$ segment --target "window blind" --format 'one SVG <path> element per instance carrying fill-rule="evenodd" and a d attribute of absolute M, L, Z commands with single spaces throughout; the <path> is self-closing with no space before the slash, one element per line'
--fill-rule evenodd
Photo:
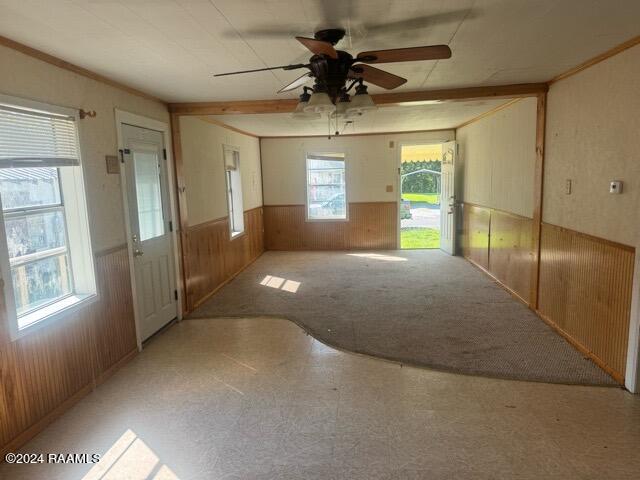
<path fill-rule="evenodd" d="M 79 165 L 79 154 L 77 142 L 77 129 L 75 119 L 71 117 L 9 106 L 0 104 L 0 168 L 13 168 L 59 166 L 74 166 Z"/>

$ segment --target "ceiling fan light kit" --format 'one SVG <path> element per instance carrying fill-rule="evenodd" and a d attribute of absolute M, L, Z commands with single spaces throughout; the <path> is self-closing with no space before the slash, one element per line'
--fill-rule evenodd
<path fill-rule="evenodd" d="M 346 114 L 361 114 L 367 111 L 377 110 L 377 107 L 373 100 L 367 91 L 367 86 L 362 83 L 356 87 L 356 92 L 353 98 L 350 102 L 350 104 L 346 110 Z"/>
<path fill-rule="evenodd" d="M 299 102 L 294 110 L 291 115 L 294 119 L 303 120 L 310 120 L 317 119 L 321 118 L 321 114 L 309 111 L 308 113 L 305 109 L 308 106 L 311 95 L 312 89 L 308 87 L 303 87 L 303 93 L 299 97 Z"/>
<path fill-rule="evenodd" d="M 327 93 L 322 91 L 316 91 L 312 94 L 308 104 L 304 108 L 304 112 L 317 113 L 321 114 L 334 111 L 336 107 Z"/>
<path fill-rule="evenodd" d="M 328 113 L 329 119 L 355 117 L 377 108 L 367 90 L 366 82 L 389 90 L 394 89 L 406 83 L 406 79 L 369 65 L 373 63 L 387 63 L 446 59 L 451 57 L 451 49 L 446 45 L 439 45 L 379 50 L 362 52 L 354 57 L 347 52 L 333 48 L 345 36 L 345 30 L 338 28 L 322 30 L 315 33 L 314 38 L 295 37 L 298 41 L 313 53 L 307 64 L 298 64 L 219 74 L 214 75 L 219 76 L 279 69 L 288 70 L 307 68 L 307 72 L 279 90 L 278 93 L 290 91 L 303 86 L 304 91 L 292 116 L 298 119 L 317 119 L 324 113 Z M 303 85 L 315 79 L 313 89 Z M 349 92 L 356 85 L 355 94 L 350 99 Z"/>

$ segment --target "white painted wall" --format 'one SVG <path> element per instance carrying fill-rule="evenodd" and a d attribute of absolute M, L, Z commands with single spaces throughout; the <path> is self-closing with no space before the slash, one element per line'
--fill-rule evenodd
<path fill-rule="evenodd" d="M 626 387 L 633 391 L 639 391 L 640 302 L 640 46 L 635 46 L 573 76 L 552 85 L 548 94 L 544 191 L 543 221 L 635 247 L 636 257 L 627 367 Z M 609 193 L 609 183 L 612 179 L 624 181 L 623 194 L 614 195 Z M 566 179 L 572 180 L 572 194 L 565 194 Z"/>
<path fill-rule="evenodd" d="M 456 138 L 459 145 L 458 166 L 457 172 L 463 177 L 460 181 L 462 186 L 463 201 L 493 208 L 532 218 L 533 214 L 533 184 L 536 155 L 535 147 L 536 131 L 536 98 L 524 98 L 495 113 L 461 128 L 456 131 Z"/>
<path fill-rule="evenodd" d="M 80 143 L 94 249 L 98 251 L 125 244 L 126 238 L 119 174 L 108 175 L 106 171 L 105 155 L 118 155 L 116 133 L 115 112 L 116 108 L 169 123 L 169 115 L 165 104 L 128 93 L 122 90 L 54 66 L 0 45 L 0 63 L 2 70 L 0 77 L 0 93 L 60 106 L 97 111 L 97 117 L 80 120 Z"/>
<path fill-rule="evenodd" d="M 347 171 L 347 196 L 349 202 L 377 202 L 397 200 L 397 182 L 400 145 L 404 143 L 438 143 L 453 140 L 455 134 L 453 130 L 404 134 L 392 134 L 334 137 L 330 140 L 325 137 L 283 138 L 263 138 L 261 142 L 264 194 L 265 205 L 305 205 L 305 161 L 307 153 L 342 152 L 346 153 Z M 393 185 L 393 192 L 386 192 L 386 185 Z"/>
<path fill-rule="evenodd" d="M 180 126 L 184 179 L 186 190 L 188 221 L 191 226 L 228 216 L 223 154 L 223 145 L 238 147 L 240 154 L 240 166 L 243 195 L 243 205 L 245 211 L 262 205 L 262 189 L 260 159 L 260 146 L 257 138 L 242 134 L 214 124 L 194 116 L 181 116 Z"/>

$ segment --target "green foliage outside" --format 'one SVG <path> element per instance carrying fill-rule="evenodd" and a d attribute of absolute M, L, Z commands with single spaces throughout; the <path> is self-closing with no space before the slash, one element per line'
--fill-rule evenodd
<path fill-rule="evenodd" d="M 440 247 L 440 232 L 438 229 L 430 228 L 416 228 L 412 229 L 401 230 L 401 248 L 406 249 L 427 249 L 431 248 L 434 249 Z"/>
<path fill-rule="evenodd" d="M 402 199 L 407 201 L 414 202 L 426 203 L 434 205 L 439 205 L 440 201 L 439 199 L 440 195 L 438 194 L 409 193 L 402 193 Z"/>
<path fill-rule="evenodd" d="M 440 175 L 425 173 L 412 175 L 405 177 L 402 181 L 402 186 L 403 198 L 405 193 L 436 193 L 440 191 Z M 402 162 L 401 167 L 401 175 L 422 169 L 426 169 L 441 172 L 441 164 L 440 160 L 422 160 L 424 161 Z"/>

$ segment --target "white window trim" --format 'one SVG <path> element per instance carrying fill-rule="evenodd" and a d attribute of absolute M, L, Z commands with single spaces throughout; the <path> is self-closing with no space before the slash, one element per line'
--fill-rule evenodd
<path fill-rule="evenodd" d="M 304 174 L 305 196 L 305 222 L 349 222 L 349 197 L 348 193 L 349 189 L 348 185 L 349 181 L 348 152 L 345 150 L 339 151 L 334 150 L 316 150 L 305 152 L 304 160 Z M 320 218 L 309 218 L 309 199 L 308 168 L 308 164 L 307 160 L 310 155 L 319 155 L 336 154 L 341 152 L 344 156 L 345 184 L 345 218 L 334 219 Z"/>
<path fill-rule="evenodd" d="M 229 184 L 228 179 L 229 175 L 226 166 L 226 152 L 229 150 L 238 152 L 238 163 L 236 166 L 240 176 L 240 185 L 242 185 L 242 169 L 241 167 L 242 163 L 240 159 L 240 148 L 232 145 L 223 144 L 223 166 L 224 170 L 225 192 L 227 200 L 227 209 L 229 229 L 230 240 L 236 239 L 246 234 L 246 225 L 244 225 L 244 193 L 242 190 L 241 193 L 242 205 L 243 227 L 241 231 L 234 231 L 232 226 L 233 222 L 231 216 L 232 209 L 235 213 L 235 205 L 231 206 L 228 192 L 229 188 Z"/>
<path fill-rule="evenodd" d="M 79 268 L 82 272 L 78 277 L 85 293 L 77 293 L 63 298 L 27 314 L 22 318 L 33 318 L 24 328 L 19 328 L 10 264 L 5 226 L 4 215 L 0 207 L 0 272 L 2 276 L 2 286 L 4 291 L 6 312 L 9 325 L 9 333 L 11 341 L 15 341 L 40 329 L 63 319 L 99 300 L 97 288 L 95 258 L 93 254 L 93 246 L 90 233 L 92 225 L 87 210 L 86 182 L 84 176 L 82 163 L 81 126 L 77 109 L 48 104 L 41 102 L 0 94 L 0 102 L 18 107 L 38 110 L 68 116 L 74 118 L 79 152 L 79 165 L 72 168 L 72 179 L 65 173 L 60 173 L 73 183 L 76 197 L 82 197 L 82 202 L 75 202 L 75 215 L 69 215 L 68 207 L 71 203 L 64 201 L 64 206 L 67 217 L 67 235 L 69 236 L 69 223 L 82 224 L 88 228 L 79 227 L 82 237 L 79 248 L 85 249 L 84 255 L 71 252 L 71 245 L 68 246 L 69 256 L 84 257 Z M 74 266 L 74 283 L 77 271 Z"/>

